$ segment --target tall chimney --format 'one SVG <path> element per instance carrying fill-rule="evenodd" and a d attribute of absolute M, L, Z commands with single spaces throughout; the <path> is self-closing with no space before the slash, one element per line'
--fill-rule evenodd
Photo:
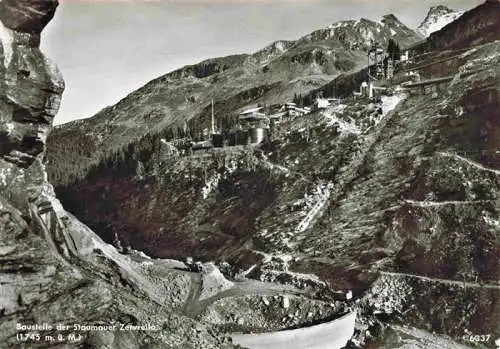
<path fill-rule="evenodd" d="M 215 126 L 214 109 L 214 101 L 212 98 L 212 105 L 211 103 L 212 108 L 211 119 L 211 133 L 214 134 L 215 134 Z"/>

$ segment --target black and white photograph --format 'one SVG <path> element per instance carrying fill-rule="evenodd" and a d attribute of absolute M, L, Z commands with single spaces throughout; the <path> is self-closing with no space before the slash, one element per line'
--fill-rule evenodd
<path fill-rule="evenodd" d="M 500 0 L 0 0 L 0 349 L 500 349 Z"/>

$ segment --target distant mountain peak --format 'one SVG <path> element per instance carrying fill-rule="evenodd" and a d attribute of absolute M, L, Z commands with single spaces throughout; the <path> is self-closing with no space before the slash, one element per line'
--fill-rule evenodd
<path fill-rule="evenodd" d="M 420 40 L 421 36 L 406 26 L 393 14 L 388 14 L 376 21 L 364 18 L 353 20 L 345 20 L 334 23 L 323 29 L 318 30 L 300 39 L 299 42 L 303 41 L 318 42 L 325 40 L 337 40 L 345 47 L 351 50 L 364 50 L 371 46 L 371 42 L 375 41 L 384 44 L 391 38 L 406 44 Z"/>
<path fill-rule="evenodd" d="M 390 28 L 399 30 L 401 28 L 406 27 L 394 14 L 390 13 L 383 16 L 381 18 L 378 22 L 379 23 Z"/>
<path fill-rule="evenodd" d="M 383 20 L 398 21 L 399 23 L 399 20 L 394 14 L 390 13 L 391 14 L 387 14 L 382 17 L 382 21 Z"/>
<path fill-rule="evenodd" d="M 431 7 L 428 12 L 424 20 L 417 28 L 417 32 L 426 37 L 432 33 L 437 31 L 459 18 L 465 11 L 456 11 L 449 8 L 443 5 L 437 5 Z"/>
<path fill-rule="evenodd" d="M 438 5 L 430 7 L 428 14 L 440 13 L 440 14 L 444 13 L 448 13 L 455 12 L 455 11 L 446 6 L 442 5 Z"/>

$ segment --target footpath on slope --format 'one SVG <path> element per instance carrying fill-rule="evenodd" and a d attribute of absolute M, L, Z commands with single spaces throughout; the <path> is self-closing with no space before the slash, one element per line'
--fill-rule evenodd
<path fill-rule="evenodd" d="M 500 289 L 500 284 L 483 284 L 476 282 L 470 282 L 450 279 L 436 278 L 412 274 L 394 272 L 380 271 L 379 273 L 382 275 L 387 275 L 397 277 L 403 277 L 414 278 L 429 282 L 434 282 L 441 283 L 449 285 L 459 286 L 473 288 L 498 289 Z"/>

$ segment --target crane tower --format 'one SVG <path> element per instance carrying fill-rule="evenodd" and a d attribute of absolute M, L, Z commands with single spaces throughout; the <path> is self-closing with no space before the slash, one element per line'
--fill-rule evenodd
<path fill-rule="evenodd" d="M 384 65 L 385 51 L 378 43 L 374 43 L 368 51 L 368 77 L 370 81 L 374 81 L 385 78 L 384 69 Z"/>

